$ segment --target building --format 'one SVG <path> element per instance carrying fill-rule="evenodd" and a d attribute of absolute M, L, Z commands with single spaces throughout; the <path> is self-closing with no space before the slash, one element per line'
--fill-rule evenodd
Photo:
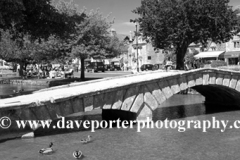
<path fill-rule="evenodd" d="M 235 36 L 233 36 L 233 38 L 228 42 L 223 44 L 221 44 L 225 46 L 225 50 L 226 52 L 222 55 L 219 57 L 224 58 L 225 62 L 230 65 L 234 65 L 238 64 L 240 56 L 240 34 L 239 34 Z"/>
<path fill-rule="evenodd" d="M 137 67 L 137 62 L 138 60 L 138 65 L 139 69 L 143 64 L 163 64 L 164 58 L 163 50 L 160 49 L 154 50 L 154 48 L 150 42 L 145 42 L 147 41 L 143 40 L 142 36 L 136 36 L 129 42 L 128 57 L 127 55 L 128 63 L 128 68 L 136 69 Z M 131 37 L 132 37 L 131 33 L 130 36 Z"/>
<path fill-rule="evenodd" d="M 206 58 L 211 56 L 211 58 L 213 58 L 223 60 L 229 65 L 235 65 L 239 64 L 240 58 L 240 33 L 239 33 L 231 38 L 228 42 L 224 43 L 216 43 L 209 41 L 209 44 L 205 51 L 205 53 L 201 52 L 197 55 L 194 57 L 202 58 L 206 59 Z M 235 9 L 240 7 L 236 5 Z M 237 15 L 240 16 L 240 14 Z"/>
<path fill-rule="evenodd" d="M 215 57 L 216 59 L 223 60 L 229 65 L 234 65 L 238 64 L 240 57 L 240 34 L 233 36 L 233 38 L 229 41 L 225 43 L 215 44 L 217 43 L 211 42 L 210 44 L 210 48 L 209 46 L 205 52 L 201 52 L 197 55 L 194 57 L 204 58 L 211 57 L 211 58 Z"/>

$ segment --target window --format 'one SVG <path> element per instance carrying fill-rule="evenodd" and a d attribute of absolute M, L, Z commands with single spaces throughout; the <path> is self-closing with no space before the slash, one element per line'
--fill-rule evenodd
<path fill-rule="evenodd" d="M 215 47 L 211 47 L 212 51 L 216 51 L 216 47 L 214 46 Z"/>
<path fill-rule="evenodd" d="M 148 60 L 151 60 L 151 56 L 148 56 Z"/>
<path fill-rule="evenodd" d="M 240 48 L 240 41 L 235 41 L 234 44 L 234 48 Z"/>

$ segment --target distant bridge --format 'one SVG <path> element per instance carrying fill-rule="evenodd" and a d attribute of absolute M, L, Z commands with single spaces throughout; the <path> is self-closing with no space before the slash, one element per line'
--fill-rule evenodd
<path fill-rule="evenodd" d="M 154 110 L 167 99 L 179 92 L 188 88 L 193 88 L 204 96 L 208 102 L 216 102 L 220 104 L 225 104 L 240 105 L 240 72 L 215 69 L 196 69 L 198 70 L 184 71 L 171 71 L 167 72 L 155 71 L 117 77 L 103 79 L 85 82 L 75 83 L 68 85 L 44 89 L 36 92 L 30 95 L 19 96 L 17 97 L 0 100 L 0 117 L 7 116 L 13 119 L 35 120 L 56 119 L 56 114 L 63 116 L 78 112 L 85 112 L 97 109 L 119 110 L 131 112 L 136 114 L 136 119 L 145 119 L 147 116 L 151 118 Z"/>

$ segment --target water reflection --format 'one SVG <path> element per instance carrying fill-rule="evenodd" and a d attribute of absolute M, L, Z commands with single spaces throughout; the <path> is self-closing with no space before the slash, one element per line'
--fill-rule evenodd
<path fill-rule="evenodd" d="M 31 85 L 23 84 L 0 84 L 0 98 L 4 98 L 6 97 L 7 99 L 8 95 L 10 95 L 14 94 L 14 90 L 16 91 L 23 90 L 22 94 L 23 92 L 23 94 L 27 94 L 40 89 L 47 88 L 44 86 Z"/>
<path fill-rule="evenodd" d="M 236 111 L 240 109 L 236 106 L 232 105 L 223 105 L 219 104 L 207 103 L 206 104 L 205 99 L 206 98 L 201 95 L 179 95 L 177 94 L 167 100 L 156 109 L 153 113 L 153 119 L 154 121 L 161 120 L 165 120 L 166 118 L 170 120 L 173 119 L 177 119 L 195 116 L 210 114 L 219 113 L 221 112 Z"/>

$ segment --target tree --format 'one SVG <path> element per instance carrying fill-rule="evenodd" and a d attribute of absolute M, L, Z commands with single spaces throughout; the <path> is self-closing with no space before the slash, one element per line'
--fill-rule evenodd
<path fill-rule="evenodd" d="M 72 19 L 76 17 L 70 17 L 66 14 L 61 13 L 51 4 L 51 0 L 0 0 L 0 28 L 5 30 L 7 29 L 11 30 L 12 28 L 16 29 L 18 36 L 28 34 L 33 39 L 43 38 L 45 39 L 52 35 L 55 35 L 63 38 L 71 32 L 74 28 L 74 24 Z"/>
<path fill-rule="evenodd" d="M 13 36 L 9 30 L 3 31 L 4 30 L 0 30 L 1 36 L 2 34 L 0 41 L 0 58 L 10 62 L 14 62 L 20 64 L 20 76 L 24 75 L 23 74 L 23 69 L 26 69 L 26 65 L 33 62 L 33 54 L 35 53 L 37 45 L 35 43 L 31 42 L 30 37 L 29 35 L 26 35 L 22 38 L 13 39 L 14 34 Z"/>
<path fill-rule="evenodd" d="M 133 12 L 141 16 L 134 21 L 138 21 L 140 25 L 140 30 L 143 34 L 144 37 L 150 39 L 154 47 L 163 49 L 168 48 L 172 45 L 175 49 L 176 54 L 177 58 L 177 69 L 184 69 L 184 62 L 183 60 L 186 53 L 188 47 L 192 42 L 196 43 L 200 43 L 206 45 L 208 40 L 211 40 L 216 43 L 226 42 L 235 34 L 239 31 L 239 25 L 236 14 L 229 5 L 229 0 L 143 0 L 140 7 L 136 8 Z"/>
<path fill-rule="evenodd" d="M 81 79 L 82 79 L 86 78 L 85 77 L 84 71 L 85 72 L 84 60 L 91 57 L 99 59 L 104 59 L 107 55 L 111 54 L 112 48 L 109 44 L 111 42 L 111 38 L 109 32 L 112 22 L 108 21 L 108 17 L 104 17 L 99 13 L 98 9 L 97 11 L 91 10 L 87 15 L 83 22 L 77 25 L 77 30 L 76 34 L 73 35 L 71 44 L 72 48 L 72 52 L 71 53 L 72 57 L 77 58 L 75 57 L 80 58 L 81 62 Z"/>
<path fill-rule="evenodd" d="M 55 36 L 51 36 L 47 39 L 41 39 L 41 43 L 38 43 L 38 41 L 35 41 L 36 46 L 34 54 L 32 55 L 35 62 L 42 63 L 49 63 L 53 62 L 60 63 L 64 63 L 65 61 L 70 59 L 70 57 L 68 53 L 71 51 L 68 44 L 67 44 L 66 40 L 61 39 Z"/>

